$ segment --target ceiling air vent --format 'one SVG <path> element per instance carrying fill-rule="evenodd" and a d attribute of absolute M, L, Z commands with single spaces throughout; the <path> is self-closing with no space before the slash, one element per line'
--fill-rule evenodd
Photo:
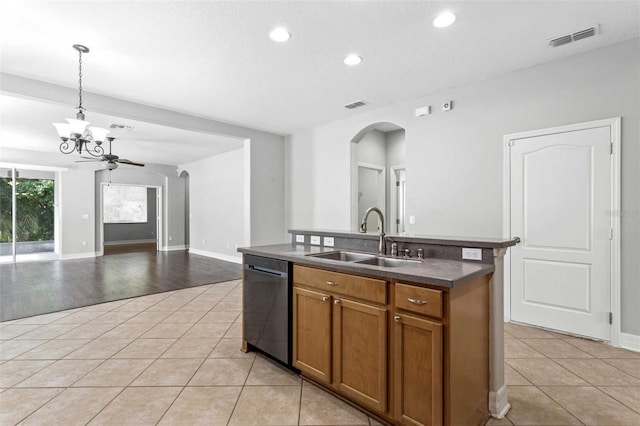
<path fill-rule="evenodd" d="M 112 129 L 119 129 L 128 130 L 132 130 L 133 128 L 134 127 L 122 124 L 115 124 L 115 123 L 108 126 Z"/>
<path fill-rule="evenodd" d="M 564 35 L 547 40 L 551 47 L 556 47 L 587 38 L 597 35 L 599 33 L 599 29 L 598 25 L 593 25 L 595 26 L 589 28 L 578 31 L 571 34 Z"/>
<path fill-rule="evenodd" d="M 348 109 L 353 109 L 361 107 L 365 105 L 366 105 L 366 103 L 362 101 L 357 101 L 343 106 Z"/>

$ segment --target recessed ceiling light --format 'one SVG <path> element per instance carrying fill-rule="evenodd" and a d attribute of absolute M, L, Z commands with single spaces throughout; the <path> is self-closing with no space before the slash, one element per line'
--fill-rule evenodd
<path fill-rule="evenodd" d="M 283 42 L 287 41 L 291 38 L 291 34 L 283 27 L 276 27 L 269 33 L 269 37 L 274 41 L 279 42 Z"/>
<path fill-rule="evenodd" d="M 451 12 L 444 12 L 440 14 L 432 21 L 433 26 L 437 28 L 442 28 L 447 27 L 454 23 L 456 20 L 456 15 Z"/>
<path fill-rule="evenodd" d="M 351 54 L 344 58 L 344 63 L 351 66 L 355 65 L 360 64 L 363 60 L 361 56 L 355 54 Z"/>

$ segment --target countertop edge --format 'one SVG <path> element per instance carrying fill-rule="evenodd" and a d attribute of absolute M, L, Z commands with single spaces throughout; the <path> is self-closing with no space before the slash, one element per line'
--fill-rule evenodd
<path fill-rule="evenodd" d="M 364 265 L 347 262 L 319 259 L 302 254 L 296 255 L 289 254 L 296 246 L 295 244 L 283 243 L 285 244 L 237 248 L 239 253 L 265 257 L 279 260 L 292 262 L 296 264 L 347 273 L 365 275 L 377 278 L 400 280 L 405 280 L 414 283 L 452 288 L 474 279 L 495 272 L 495 266 L 490 264 L 473 264 L 479 268 L 456 279 L 443 279 L 426 275 L 406 273 L 396 268 L 387 268 L 370 265 Z M 336 250 L 331 248 L 314 247 L 319 252 Z M 277 248 L 285 249 L 290 248 L 289 252 L 281 252 L 273 251 Z M 445 262 L 468 263 L 460 261 L 436 259 Z"/>

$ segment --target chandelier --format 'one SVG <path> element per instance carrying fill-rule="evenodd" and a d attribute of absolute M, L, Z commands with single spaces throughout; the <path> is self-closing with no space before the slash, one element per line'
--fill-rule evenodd
<path fill-rule="evenodd" d="M 62 142 L 59 147 L 61 152 L 65 154 L 70 154 L 76 151 L 80 154 L 86 153 L 94 157 L 100 157 L 104 154 L 104 150 L 101 146 L 110 130 L 97 127 L 87 127 L 90 123 L 85 121 L 84 108 L 82 102 L 82 53 L 89 53 L 89 48 L 75 43 L 73 47 L 79 54 L 79 89 L 78 93 L 79 99 L 79 103 L 77 109 L 76 119 L 66 118 L 67 123 L 52 123 L 55 128 Z"/>

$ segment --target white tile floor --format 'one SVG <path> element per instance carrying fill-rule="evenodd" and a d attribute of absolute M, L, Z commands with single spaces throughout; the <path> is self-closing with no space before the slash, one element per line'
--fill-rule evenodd
<path fill-rule="evenodd" d="M 240 281 L 231 281 L 92 306 L 0 323 L 0 425 L 127 425 L 271 425 L 362 425 L 379 424 L 362 413 L 262 357 L 241 352 Z M 512 409 L 504 420 L 489 420 L 490 425 L 568 425 L 573 424 L 640 425 L 640 354 L 586 340 L 512 324 L 505 324 L 505 372 Z"/>
<path fill-rule="evenodd" d="M 241 352 L 241 288 L 238 280 L 107 303 L 19 320 L 0 323 L 0 425 L 85 425 L 155 425 L 253 425 L 372 424 L 367 416 L 260 356 Z"/>

